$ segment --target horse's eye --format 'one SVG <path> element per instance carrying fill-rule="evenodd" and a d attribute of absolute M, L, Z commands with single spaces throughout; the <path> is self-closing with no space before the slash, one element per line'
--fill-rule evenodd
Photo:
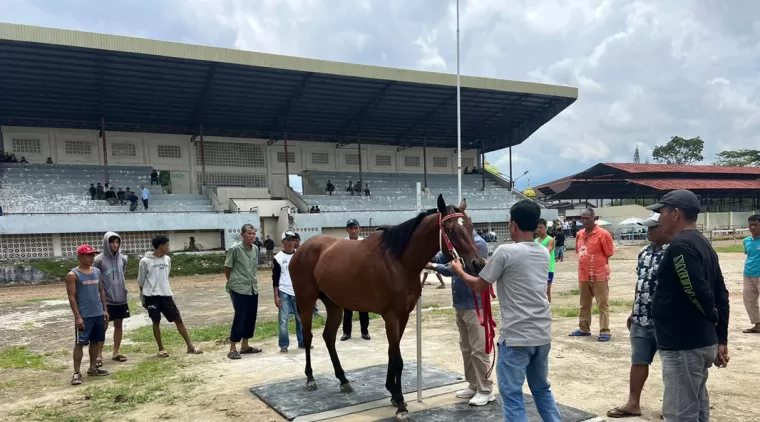
<path fill-rule="evenodd" d="M 464 221 L 463 218 L 459 217 L 457 221 L 458 221 L 459 226 L 463 226 L 464 225 Z"/>

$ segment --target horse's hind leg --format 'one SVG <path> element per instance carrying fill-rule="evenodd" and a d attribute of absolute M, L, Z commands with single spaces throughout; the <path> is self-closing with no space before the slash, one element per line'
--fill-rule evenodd
<path fill-rule="evenodd" d="M 311 362 L 311 351 L 313 335 L 312 334 L 312 326 L 313 308 L 314 304 L 312 302 L 311 306 L 300 306 L 298 311 L 300 316 L 303 333 L 303 339 L 305 350 L 306 361 L 305 374 L 307 377 L 307 390 L 312 391 L 317 390 L 318 386 L 313 376 L 313 372 Z"/>
<path fill-rule="evenodd" d="M 323 338 L 326 344 L 335 372 L 335 376 L 339 379 L 341 392 L 350 393 L 354 391 L 352 386 L 345 376 L 345 373 L 341 365 L 336 349 L 336 340 L 338 330 L 342 321 L 343 313 L 343 309 L 324 295 L 320 295 L 326 309 L 327 318 L 323 333 Z"/>

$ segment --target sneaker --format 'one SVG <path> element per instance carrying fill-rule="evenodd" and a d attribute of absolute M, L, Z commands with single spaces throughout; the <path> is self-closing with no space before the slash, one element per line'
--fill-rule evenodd
<path fill-rule="evenodd" d="M 485 394 L 481 393 L 477 393 L 469 402 L 469 406 L 482 406 L 487 404 L 496 400 L 494 393 Z"/>
<path fill-rule="evenodd" d="M 77 373 L 79 372 L 73 374 L 71 381 L 70 380 L 71 385 L 79 385 L 83 382 L 81 373 Z"/>
<path fill-rule="evenodd" d="M 350 339 L 351 337 L 351 335 L 347 334 L 343 334 L 341 338 L 340 337 L 340 341 L 346 341 Z"/>
<path fill-rule="evenodd" d="M 477 393 L 477 391 L 469 387 L 465 388 L 467 389 L 460 390 L 456 392 L 456 397 L 458 398 L 469 399 L 474 397 Z"/>
<path fill-rule="evenodd" d="M 284 347 L 280 349 L 280 352 L 283 353 L 288 353 L 288 348 L 286 347 Z"/>

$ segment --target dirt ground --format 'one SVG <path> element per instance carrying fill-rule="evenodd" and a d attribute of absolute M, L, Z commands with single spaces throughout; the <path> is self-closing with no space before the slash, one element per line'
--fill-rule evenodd
<path fill-rule="evenodd" d="M 56 420 L 56 412 L 79 406 L 88 399 L 85 386 L 110 386 L 119 372 L 154 359 L 155 350 L 131 353 L 129 362 L 120 364 L 106 360 L 105 367 L 112 371 L 111 379 L 86 379 L 83 387 L 69 387 L 72 320 L 63 285 L 0 288 L 0 347 L 25 346 L 35 353 L 45 354 L 47 370 L 0 369 L 4 381 L 0 383 L 0 420 Z M 625 322 L 633 298 L 635 258 L 640 246 L 619 247 L 611 263 L 613 272 L 610 297 L 615 304 L 611 318 L 612 342 L 596 343 L 596 337 L 579 339 L 566 336 L 577 327 L 577 316 L 563 316 L 577 307 L 579 298 L 571 290 L 577 287 L 576 277 L 577 265 L 572 252 L 565 262 L 557 264 L 553 293 L 553 341 L 550 365 L 550 378 L 555 396 L 560 403 L 603 416 L 611 408 L 623 404 L 627 398 L 630 348 Z M 226 345 L 211 341 L 199 344 L 206 352 L 201 356 L 185 356 L 175 347 L 173 359 L 181 363 L 176 370 L 201 381 L 167 383 L 162 388 L 176 390 L 170 401 L 160 399 L 137 404 L 118 417 L 109 413 L 94 419 L 146 421 L 165 419 L 180 421 L 207 421 L 244 419 L 262 421 L 279 421 L 283 419 L 247 391 L 250 386 L 293 378 L 303 378 L 303 351 L 279 354 L 275 337 L 256 345 L 265 349 L 261 355 L 245 355 L 240 361 L 226 359 Z M 725 369 L 712 369 L 708 386 L 711 399 L 713 420 L 730 422 L 760 421 L 760 415 L 752 405 L 760 385 L 760 362 L 756 357 L 760 336 L 741 334 L 748 322 L 742 301 L 743 254 L 720 254 L 721 263 L 731 297 L 731 319 L 729 329 L 730 366 Z M 451 304 L 450 289 L 438 290 L 433 284 L 423 291 L 423 307 L 431 309 L 423 315 L 423 357 L 427 363 L 461 373 L 461 358 L 452 311 L 444 309 Z M 174 278 L 171 283 L 178 305 L 188 326 L 193 328 L 229 323 L 233 311 L 224 289 L 223 275 Z M 387 363 L 387 355 L 382 320 L 374 319 L 370 326 L 372 341 L 357 339 L 337 343 L 344 369 Z M 660 416 L 662 389 L 660 362 L 656 358 L 642 397 L 643 417 L 631 421 L 658 421 Z M 272 320 L 276 317 L 268 273 L 262 273 L 259 319 Z M 316 372 L 333 373 L 321 336 L 314 336 L 313 366 Z M 416 357 L 414 316 L 402 342 L 402 353 L 408 361 Z M 143 312 L 127 320 L 126 331 L 149 324 Z M 68 421 L 89 420 L 86 414 Z M 321 385 L 326 388 L 339 389 L 336 380 L 334 385 Z M 129 284 L 130 292 L 138 291 L 136 285 Z"/>

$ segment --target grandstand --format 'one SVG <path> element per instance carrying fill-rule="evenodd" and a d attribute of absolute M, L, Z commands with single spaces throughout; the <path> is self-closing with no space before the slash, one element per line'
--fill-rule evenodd
<path fill-rule="evenodd" d="M 2 257 L 32 258 L 72 254 L 70 244 L 106 230 L 125 231 L 141 246 L 157 231 L 168 234 L 175 248 L 200 243 L 204 249 L 224 249 L 237 239 L 239 228 L 245 221 L 258 227 L 261 236 L 277 238 L 284 229 L 297 229 L 306 238 L 318 233 L 342 235 L 347 218 L 357 218 L 368 231 L 381 224 L 396 224 L 412 216 L 416 205 L 415 183 L 419 181 L 431 191 L 423 199 L 423 207 L 433 207 L 439 192 L 451 203 L 456 202 L 457 166 L 456 79 L 454 75 L 357 65 L 116 36 L 0 23 L 0 93 L 0 152 L 23 156 L 32 164 L 6 164 L 0 167 L 0 202 L 5 214 L 0 220 L 0 249 L 9 250 Z M 485 153 L 518 145 L 577 99 L 576 88 L 463 76 L 461 82 L 462 167 L 483 167 Z M 463 196 L 468 199 L 468 213 L 479 228 L 506 235 L 506 208 L 520 197 L 500 175 L 463 175 Z M 88 199 L 88 184 L 100 182 L 134 189 L 147 182 L 153 168 L 165 176 L 165 185 L 152 187 L 148 213 Z M 371 196 L 352 197 L 341 190 L 350 179 L 370 186 Z M 288 184 L 291 176 L 301 175 L 305 192 L 297 193 Z M 329 177 L 337 187 L 336 196 L 325 195 L 324 185 Z M 307 213 L 316 204 L 322 213 Z M 44 164 L 49 156 L 55 164 Z"/>

